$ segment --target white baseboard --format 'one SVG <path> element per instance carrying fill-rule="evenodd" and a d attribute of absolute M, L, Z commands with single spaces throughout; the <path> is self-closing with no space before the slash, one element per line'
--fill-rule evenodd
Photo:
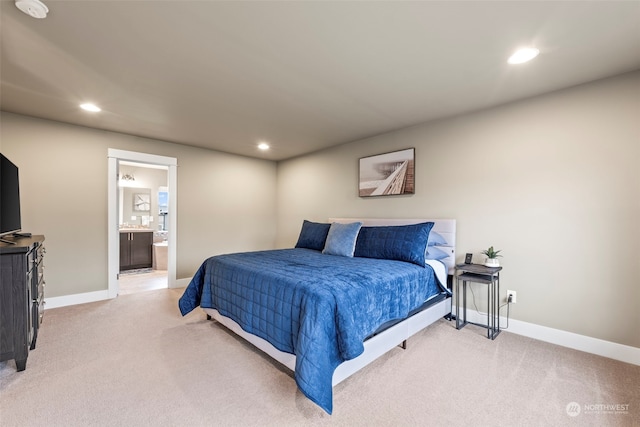
<path fill-rule="evenodd" d="M 577 350 L 586 352 L 640 366 L 640 348 L 633 347 L 573 333 L 530 323 L 513 319 L 509 319 L 509 328 L 505 330 L 509 332 Z M 467 320 L 475 323 L 486 324 L 487 320 L 487 313 L 478 313 L 477 311 L 467 308 Z M 501 326 L 506 325 L 507 319 L 501 316 L 500 321 Z M 452 310 L 455 312 L 455 305 Z"/>
<path fill-rule="evenodd" d="M 633 347 L 543 326 L 513 319 L 509 319 L 509 332 L 558 345 L 640 366 L 640 348 Z M 104 300 L 109 299 L 108 290 L 57 297 L 45 298 L 45 309 L 49 309 Z M 486 323 L 487 318 L 485 313 L 479 313 L 475 310 L 467 309 L 467 321 L 482 324 Z M 192 278 L 177 279 L 174 288 L 186 287 Z M 500 316 L 500 325 L 506 325 L 507 318 Z M 455 305 L 452 309 L 455 315 Z"/>
<path fill-rule="evenodd" d="M 102 290 L 104 291 L 99 291 L 75 294 L 57 297 L 45 297 L 45 310 L 67 306 L 88 303 L 110 299 L 108 290 Z M 173 288 L 184 288 L 190 283 L 191 278 L 177 279 Z"/>
<path fill-rule="evenodd" d="M 100 301 L 109 299 L 109 294 L 107 289 L 102 291 L 98 291 L 55 297 L 45 297 L 45 310 L 61 307 L 86 303 Z"/>
<path fill-rule="evenodd" d="M 177 279 L 175 282 L 174 286 L 169 286 L 172 288 L 186 288 L 187 286 L 190 282 L 192 278 L 190 276 L 189 278 Z"/>

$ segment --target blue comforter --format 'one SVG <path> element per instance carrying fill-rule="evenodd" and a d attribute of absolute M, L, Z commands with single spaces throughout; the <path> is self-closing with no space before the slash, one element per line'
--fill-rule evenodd
<path fill-rule="evenodd" d="M 405 262 L 366 258 L 333 256 L 309 249 L 284 249 L 221 255 L 208 258 L 198 270 L 179 301 L 180 312 L 185 315 L 198 306 L 217 309 L 221 314 L 234 320 L 246 331 L 265 339 L 281 351 L 296 355 L 295 380 L 300 390 L 328 413 L 332 413 L 332 376 L 336 367 L 344 361 L 355 358 L 364 351 L 363 341 L 385 322 L 404 317 L 431 296 L 440 292 L 440 287 L 430 266 L 422 267 Z"/>

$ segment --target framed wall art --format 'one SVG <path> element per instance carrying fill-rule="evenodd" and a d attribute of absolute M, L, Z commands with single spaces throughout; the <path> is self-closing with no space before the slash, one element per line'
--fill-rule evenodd
<path fill-rule="evenodd" d="M 411 148 L 403 150 L 365 157 L 359 159 L 359 197 L 367 197 L 410 194 L 415 194 L 415 148 Z"/>
<path fill-rule="evenodd" d="M 133 211 L 150 211 L 150 194 L 146 193 L 138 193 L 133 195 Z"/>

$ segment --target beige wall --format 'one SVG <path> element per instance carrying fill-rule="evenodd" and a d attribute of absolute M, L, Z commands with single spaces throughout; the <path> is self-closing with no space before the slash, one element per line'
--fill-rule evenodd
<path fill-rule="evenodd" d="M 164 142 L 4 113 L 0 115 L 0 150 L 20 167 L 24 231 L 47 235 L 47 297 L 107 290 L 107 148 L 115 148 L 178 158 L 178 209 L 177 278 L 190 278 L 205 257 L 220 253 L 293 246 L 303 219 L 323 221 L 332 216 L 423 217 L 455 218 L 458 222 L 458 256 L 471 251 L 478 261 L 480 251 L 491 244 L 504 251 L 502 291 L 517 290 L 518 302 L 511 310 L 512 318 L 640 348 L 640 257 L 640 170 L 637 166 L 640 155 L 640 72 L 636 72 L 489 110 L 442 121 L 428 123 L 279 163 L 252 159 Z M 358 158 L 408 147 L 416 147 L 416 195 L 364 199 L 357 196 Z"/>
<path fill-rule="evenodd" d="M 640 347 L 640 166 L 640 71 L 476 113 L 408 128 L 278 163 L 278 248 L 294 245 L 303 219 L 322 221 L 331 216 L 457 218 L 457 250 L 460 262 L 466 252 L 474 253 L 474 260 L 480 260 L 480 251 L 492 245 L 503 251 L 502 295 L 508 288 L 517 291 L 518 300 L 511 310 L 511 318 L 636 347 Z M 416 195 L 360 199 L 357 194 L 358 158 L 410 147 L 416 148 Z"/>
<path fill-rule="evenodd" d="M 272 248 L 275 240 L 276 162 L 259 160 L 165 142 L 43 120 L 2 112 L 0 118 L 0 151 L 20 167 L 22 222 L 24 231 L 46 235 L 46 297 L 70 295 L 107 289 L 107 149 L 112 148 L 173 157 L 178 160 L 177 279 L 191 277 L 205 258 L 218 253 Z"/>

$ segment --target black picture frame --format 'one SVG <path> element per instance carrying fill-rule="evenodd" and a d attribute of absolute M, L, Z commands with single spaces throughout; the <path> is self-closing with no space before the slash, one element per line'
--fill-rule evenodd
<path fill-rule="evenodd" d="M 466 253 L 465 260 L 465 264 L 472 264 L 472 254 L 470 253 Z"/>

